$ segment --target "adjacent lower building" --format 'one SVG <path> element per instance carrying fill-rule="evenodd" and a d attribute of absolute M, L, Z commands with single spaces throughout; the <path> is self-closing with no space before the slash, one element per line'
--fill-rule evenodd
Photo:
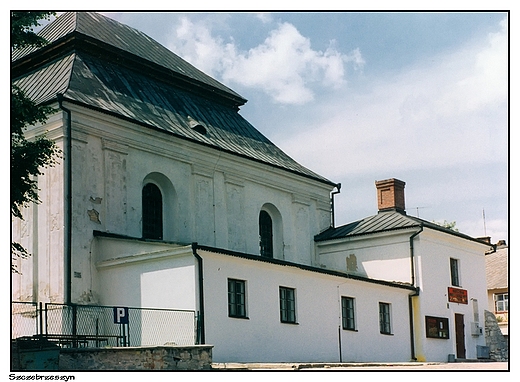
<path fill-rule="evenodd" d="M 397 179 L 389 179 L 376 182 L 378 214 L 335 228 L 331 228 L 316 236 L 316 260 L 323 268 L 341 270 L 349 274 L 412 285 L 418 292 L 409 296 L 414 334 L 412 343 L 413 353 L 412 358 L 421 361 L 446 361 L 451 354 L 453 359 L 478 358 L 480 347 L 485 346 L 484 329 L 484 310 L 487 306 L 487 297 L 481 281 L 485 279 L 485 253 L 491 246 L 485 242 L 421 219 L 407 215 L 405 209 L 404 182 Z"/>

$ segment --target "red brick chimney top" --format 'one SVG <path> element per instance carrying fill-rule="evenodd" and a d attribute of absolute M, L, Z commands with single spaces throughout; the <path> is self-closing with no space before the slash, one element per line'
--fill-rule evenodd
<path fill-rule="evenodd" d="M 377 191 L 378 211 L 385 211 L 394 210 L 405 213 L 405 201 L 404 192 L 405 182 L 397 179 L 392 178 L 386 180 L 376 181 L 375 183 Z"/>

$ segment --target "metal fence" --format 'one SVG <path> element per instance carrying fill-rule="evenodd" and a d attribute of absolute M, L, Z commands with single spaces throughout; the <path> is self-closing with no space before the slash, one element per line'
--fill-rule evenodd
<path fill-rule="evenodd" d="M 31 336 L 36 334 L 40 334 L 39 325 L 39 318 L 41 317 L 41 313 L 38 308 L 38 304 L 31 302 L 12 302 L 11 319 L 11 326 L 12 338 L 16 338 L 26 336 Z"/>
<path fill-rule="evenodd" d="M 123 308 L 119 307 L 47 303 L 43 305 L 34 303 L 12 303 L 12 338 L 24 336 L 38 335 L 68 347 L 138 346 L 161 345 L 193 345 L 198 343 L 197 317 L 195 311 L 187 310 L 158 309 L 146 308 Z"/>

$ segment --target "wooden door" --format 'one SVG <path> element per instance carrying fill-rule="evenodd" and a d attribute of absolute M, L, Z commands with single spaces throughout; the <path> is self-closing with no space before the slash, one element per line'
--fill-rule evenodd
<path fill-rule="evenodd" d="M 460 314 L 455 314 L 455 326 L 456 348 L 456 358 L 466 359 L 465 343 L 464 315 Z"/>

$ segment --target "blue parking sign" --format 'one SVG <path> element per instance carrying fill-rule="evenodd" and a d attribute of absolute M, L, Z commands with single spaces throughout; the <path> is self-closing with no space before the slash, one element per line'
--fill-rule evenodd
<path fill-rule="evenodd" d="M 129 322 L 128 308 L 126 307 L 115 307 L 113 308 L 114 316 L 114 323 L 117 324 L 128 324 Z"/>

